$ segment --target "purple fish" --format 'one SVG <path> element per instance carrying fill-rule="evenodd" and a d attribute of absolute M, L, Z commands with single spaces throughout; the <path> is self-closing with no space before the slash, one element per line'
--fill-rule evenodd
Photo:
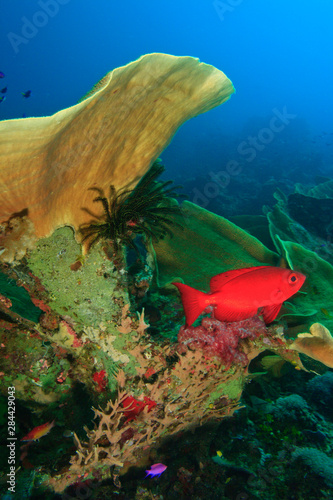
<path fill-rule="evenodd" d="M 0 78 L 4 78 L 5 76 L 5 74 L 4 73 L 0 71 Z"/>
<path fill-rule="evenodd" d="M 157 476 L 158 478 L 167 468 L 167 466 L 161 463 L 157 463 L 157 464 L 152 465 L 150 469 L 148 470 L 146 470 L 147 475 L 145 477 L 149 476 L 153 477 Z"/>

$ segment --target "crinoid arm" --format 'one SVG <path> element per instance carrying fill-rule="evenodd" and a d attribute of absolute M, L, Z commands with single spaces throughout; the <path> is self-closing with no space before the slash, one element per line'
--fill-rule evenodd
<path fill-rule="evenodd" d="M 79 229 L 81 240 L 86 246 L 88 250 L 100 240 L 109 240 L 117 254 L 122 245 L 137 249 L 134 239 L 136 235 L 141 235 L 145 238 L 157 240 L 163 237 L 167 234 L 172 235 L 172 225 L 182 226 L 171 216 L 175 214 L 181 215 L 181 209 L 172 198 L 178 197 L 177 189 L 181 186 L 172 186 L 173 181 L 158 182 L 157 178 L 164 172 L 164 167 L 158 159 L 133 190 L 124 189 L 117 192 L 115 186 L 111 185 L 108 199 L 102 189 L 95 187 L 89 188 L 94 191 L 99 195 L 92 201 L 101 203 L 103 207 L 103 212 L 100 216 L 95 214 L 87 208 L 82 208 L 94 218 L 89 222 L 81 225 Z"/>

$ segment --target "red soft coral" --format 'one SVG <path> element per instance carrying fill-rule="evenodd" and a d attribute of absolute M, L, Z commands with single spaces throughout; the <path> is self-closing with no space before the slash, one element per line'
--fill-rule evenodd
<path fill-rule="evenodd" d="M 127 418 L 126 422 L 133 420 L 141 413 L 146 406 L 148 407 L 148 413 L 154 407 L 155 407 L 157 403 L 151 400 L 146 396 L 144 396 L 143 401 L 135 399 L 133 396 L 128 396 L 123 400 L 122 404 L 124 408 L 124 414 Z"/>
<path fill-rule="evenodd" d="M 196 327 L 187 327 L 182 326 L 178 334 L 179 352 L 183 352 L 188 348 L 195 350 L 202 350 L 205 355 L 209 357 L 217 357 L 228 367 L 232 364 L 240 364 L 245 367 L 248 362 L 247 355 L 238 348 L 239 340 L 246 338 L 254 339 L 266 332 L 266 327 L 264 322 L 257 317 L 252 318 L 237 322 L 221 322 L 212 318 L 206 317 L 201 320 L 201 325 Z"/>
<path fill-rule="evenodd" d="M 94 376 L 93 374 L 93 379 L 97 384 L 97 388 L 98 392 L 104 392 L 106 388 L 107 382 L 107 375 L 105 370 L 100 370 L 99 372 L 95 372 Z"/>

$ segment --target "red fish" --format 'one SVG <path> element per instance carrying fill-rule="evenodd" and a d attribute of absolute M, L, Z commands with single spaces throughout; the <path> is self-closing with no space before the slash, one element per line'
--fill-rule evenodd
<path fill-rule="evenodd" d="M 51 421 L 53 422 L 48 422 L 39 426 L 38 426 L 33 429 L 25 436 L 20 440 L 22 441 L 35 441 L 39 439 L 49 433 L 49 431 L 53 428 L 55 424 L 55 420 Z"/>
<path fill-rule="evenodd" d="M 214 317 L 220 321 L 230 322 L 239 321 L 250 318 L 261 313 L 266 324 L 270 323 L 277 317 L 283 302 L 296 293 L 302 286 L 306 277 L 301 273 L 287 269 L 269 266 L 260 266 L 228 271 L 214 276 L 210 281 L 210 292 L 204 293 L 182 283 L 173 283 L 180 292 L 186 318 L 186 326 L 191 326 L 202 312 L 209 306 L 214 306 Z"/>

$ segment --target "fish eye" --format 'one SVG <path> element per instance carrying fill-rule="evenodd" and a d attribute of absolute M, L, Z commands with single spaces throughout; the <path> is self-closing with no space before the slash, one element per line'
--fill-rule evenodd
<path fill-rule="evenodd" d="M 288 282 L 291 284 L 295 284 L 298 280 L 298 278 L 296 274 L 295 273 L 291 273 L 293 274 L 290 274 L 288 278 Z"/>

